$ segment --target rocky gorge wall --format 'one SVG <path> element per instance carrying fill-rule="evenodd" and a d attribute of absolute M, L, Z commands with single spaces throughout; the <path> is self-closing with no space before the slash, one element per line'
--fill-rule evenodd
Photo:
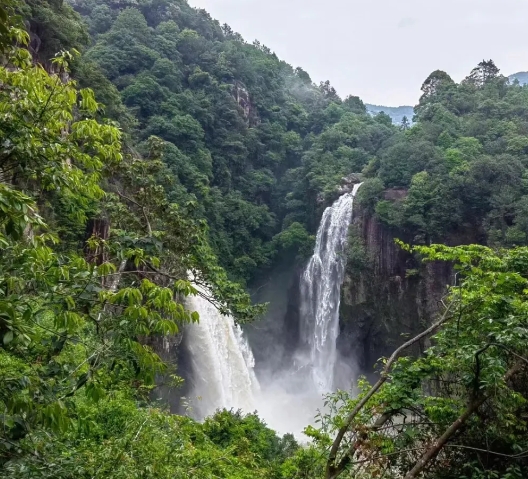
<path fill-rule="evenodd" d="M 442 297 L 446 294 L 447 286 L 454 283 L 454 273 L 450 264 L 440 262 L 421 264 L 415 256 L 401 249 L 395 242 L 396 237 L 409 244 L 413 240 L 383 224 L 374 215 L 356 204 L 354 208 L 354 217 L 350 230 L 350 244 L 353 251 L 349 251 L 345 278 L 341 291 L 340 318 L 340 333 L 336 344 L 341 357 L 360 373 L 368 376 L 374 373 L 374 366 L 379 358 L 390 355 L 396 347 L 428 326 L 440 309 Z M 254 352 L 258 371 L 263 368 L 273 371 L 281 370 L 291 364 L 293 354 L 302 343 L 300 336 L 300 308 L 299 279 L 306 264 L 298 265 L 292 257 L 269 271 L 254 285 L 252 297 L 256 302 L 269 302 L 269 309 L 264 318 L 244 327 Z M 408 352 L 419 355 L 428 344 L 422 342 Z M 469 238 L 452 238 L 451 244 L 460 244 L 473 241 Z M 399 200 L 392 197 L 398 193 L 388 191 L 386 199 Z"/>
<path fill-rule="evenodd" d="M 401 249 L 395 242 L 396 237 L 409 243 L 410 240 L 381 223 L 376 217 L 360 207 L 356 207 L 351 232 L 351 246 L 344 283 L 342 287 L 340 311 L 340 333 L 337 347 L 343 357 L 355 359 L 361 372 L 368 375 L 379 358 L 389 356 L 395 348 L 427 327 L 437 314 L 441 307 L 441 299 L 446 294 L 447 286 L 455 281 L 452 265 L 441 262 L 423 264 L 411 254 Z M 427 346 L 424 342 L 416 345 L 411 354 L 418 354 Z"/>
<path fill-rule="evenodd" d="M 340 333 L 337 340 L 337 348 L 342 358 L 355 371 L 371 377 L 375 372 L 374 366 L 381 357 L 387 357 L 402 343 L 425 329 L 434 319 L 442 307 L 441 302 L 446 293 L 448 285 L 454 284 L 455 277 L 452 265 L 442 262 L 422 263 L 413 255 L 401 249 L 395 242 L 396 238 L 411 244 L 412 239 L 380 222 L 374 214 L 356 204 L 350 232 L 351 237 L 345 277 L 341 292 L 340 317 Z M 293 255 L 286 255 L 272 268 L 263 272 L 251 287 L 253 302 L 268 302 L 269 307 L 265 316 L 256 322 L 244 325 L 244 330 L 252 348 L 256 363 L 255 370 L 260 377 L 272 375 L 295 367 L 295 353 L 302 345 L 300 330 L 301 323 L 299 281 L 306 263 L 299 264 Z M 178 364 L 178 372 L 185 376 L 188 369 L 187 359 L 179 344 L 181 337 L 174 338 L 175 343 L 167 348 L 167 344 L 153 344 L 154 349 L 170 362 Z M 451 237 L 447 243 L 452 245 L 479 242 L 474 233 L 466 232 Z M 418 355 L 428 346 L 427 342 L 420 342 L 407 352 Z M 397 201 L 399 192 L 388 191 L 385 199 Z M 176 397 L 168 397 L 172 408 L 176 407 Z M 176 396 L 188 393 L 184 388 Z M 167 390 L 160 395 L 166 399 Z"/>
<path fill-rule="evenodd" d="M 295 257 L 293 256 L 279 263 L 271 270 L 262 275 L 254 284 L 252 290 L 252 301 L 260 303 L 268 303 L 268 308 L 264 317 L 252 323 L 243 326 L 254 354 L 257 372 L 271 372 L 286 369 L 291 363 L 292 357 L 300 343 L 300 304 L 299 281 L 302 269 L 295 261 Z"/>

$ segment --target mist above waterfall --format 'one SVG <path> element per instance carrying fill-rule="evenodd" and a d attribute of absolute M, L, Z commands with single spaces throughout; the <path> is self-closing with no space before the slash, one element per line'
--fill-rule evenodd
<path fill-rule="evenodd" d="M 255 364 L 252 350 L 241 327 L 236 325 L 232 316 L 224 316 L 209 302 L 201 296 L 192 296 L 187 299 L 187 308 L 199 312 L 200 322 L 186 326 L 184 345 L 189 357 L 190 369 L 188 401 L 191 415 L 200 420 L 212 414 L 218 409 L 239 409 L 246 413 L 257 411 L 260 417 L 273 429 L 282 434 L 293 433 L 301 439 L 303 429 L 312 422 L 318 408 L 322 407 L 322 397 L 307 379 L 306 373 L 294 370 L 289 364 L 277 368 L 276 356 L 271 355 L 260 366 L 258 380 L 254 371 Z M 205 290 L 199 288 L 201 292 L 207 294 Z M 279 350 L 275 348 L 275 353 L 279 354 Z"/>

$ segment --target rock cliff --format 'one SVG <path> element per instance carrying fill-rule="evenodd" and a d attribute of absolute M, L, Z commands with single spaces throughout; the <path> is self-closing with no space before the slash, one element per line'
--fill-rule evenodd
<path fill-rule="evenodd" d="M 408 243 L 410 239 L 395 232 L 380 222 L 377 218 L 360 207 L 356 207 L 351 232 L 350 247 L 346 274 L 341 295 L 340 318 L 340 334 L 338 340 L 338 349 L 345 358 L 355 358 L 361 371 L 367 374 L 371 373 L 375 364 L 380 357 L 389 356 L 395 348 L 407 339 L 422 331 L 428 325 L 438 312 L 441 300 L 449 284 L 453 284 L 454 276 L 452 266 L 443 262 L 422 264 L 416 257 L 400 248 L 395 242 L 396 237 Z M 421 343 L 410 353 L 419 354 L 426 345 Z M 394 196 L 395 192 L 388 192 Z"/>
<path fill-rule="evenodd" d="M 279 263 L 276 267 L 262 275 L 255 283 L 252 289 L 252 301 L 269 304 L 265 317 L 255 322 L 245 325 L 244 329 L 251 345 L 255 359 L 257 372 L 279 371 L 288 367 L 292 360 L 292 356 L 300 343 L 300 327 L 299 280 L 302 269 L 295 263 L 295 257 L 290 257 Z"/>
<path fill-rule="evenodd" d="M 453 284 L 455 274 L 450 264 L 440 262 L 423 264 L 413 255 L 401 249 L 395 242 L 396 237 L 410 244 L 412 240 L 382 224 L 375 216 L 359 206 L 355 206 L 354 218 L 350 231 L 350 244 L 345 278 L 341 293 L 340 316 L 340 332 L 337 342 L 338 350 L 342 357 L 353 366 L 357 365 L 360 373 L 368 375 L 374 373 L 374 365 L 382 356 L 389 356 L 398 345 L 425 329 L 438 312 L 440 304 L 449 284 Z M 282 369 L 292 362 L 292 355 L 301 344 L 300 327 L 299 277 L 305 265 L 296 265 L 292 257 L 263 276 L 253 289 L 253 300 L 271 303 L 265 318 L 245 328 L 253 348 L 258 370 L 264 367 L 274 371 Z M 385 199 L 395 201 L 402 199 L 407 193 L 403 190 L 390 190 L 385 193 Z M 451 244 L 474 242 L 469 235 L 453 238 Z M 418 355 L 428 344 L 420 343 L 411 352 Z"/>

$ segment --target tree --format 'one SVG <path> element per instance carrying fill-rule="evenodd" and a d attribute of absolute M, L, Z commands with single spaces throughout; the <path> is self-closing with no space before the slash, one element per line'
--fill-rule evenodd
<path fill-rule="evenodd" d="M 392 119 L 389 115 L 382 111 L 375 115 L 375 121 L 383 125 L 387 126 L 391 126 L 392 124 Z"/>
<path fill-rule="evenodd" d="M 358 113 L 366 113 L 366 108 L 363 102 L 359 97 L 350 95 L 344 100 L 343 104 L 344 106 L 349 108 L 351 112 Z"/>
<path fill-rule="evenodd" d="M 16 46 L 9 49 L 5 66 L 0 67 L 0 136 L 3 140 L 0 150 L 0 403 L 2 410 L 0 438 L 0 467 L 11 477 L 68 477 L 76 467 L 83 467 L 82 460 L 68 468 L 68 460 L 61 457 L 74 430 L 86 431 L 92 419 L 82 413 L 83 407 L 91 408 L 103 398 L 123 395 L 145 402 L 157 374 L 168 369 L 144 339 L 150 335 L 175 335 L 183 324 L 198 320 L 197 313 L 186 310 L 180 298 L 198 293 L 187 279 L 187 270 L 193 271 L 195 283 L 211 285 L 214 296 L 207 298 L 225 313 L 232 311 L 240 320 L 249 320 L 256 311 L 242 287 L 229 281 L 224 270 L 219 267 L 207 241 L 205 225 L 191 216 L 192 205 L 179 206 L 168 201 L 165 185 L 167 173 L 159 158 L 163 144 L 154 138 L 149 141 L 149 158 L 123 154 L 121 132 L 113 123 L 96 121 L 99 107 L 91 90 L 77 90 L 74 80 L 66 79 L 72 55 L 63 52 L 55 57 L 54 74 L 33 63 L 28 51 Z M 57 462 L 70 472 L 49 471 L 50 458 L 58 452 Z M 115 459 L 107 458 L 105 464 L 110 468 Z M 127 406 L 138 407 L 133 400 Z"/>
<path fill-rule="evenodd" d="M 361 392 L 357 398 L 351 399 L 338 393 L 329 397 L 331 413 L 322 416 L 322 429 L 308 431 L 321 447 L 330 449 L 325 478 L 333 479 L 348 471 L 372 476 L 399 471 L 407 479 L 417 478 L 426 469 L 442 478 L 442 468 L 449 466 L 449 477 L 476 477 L 486 460 L 489 474 L 505 477 L 522 478 L 528 469 L 525 456 L 528 444 L 525 434 L 528 394 L 525 383 L 528 366 L 524 305 L 528 278 L 526 274 L 528 252 L 526 248 L 497 251 L 478 245 L 454 247 L 434 245 L 428 247 L 405 248 L 420 255 L 424 261 L 452 261 L 457 265 L 458 281 L 444 301 L 444 310 L 431 326 L 399 347 L 384 364 L 378 382 L 373 386 L 361 382 Z M 400 357 L 408 347 L 432 334 L 432 345 L 420 358 Z"/>
<path fill-rule="evenodd" d="M 340 99 L 334 87 L 332 87 L 329 80 L 324 81 L 326 82 L 320 82 L 319 88 L 325 98 L 329 100 L 340 101 Z"/>
<path fill-rule="evenodd" d="M 422 140 L 416 141 L 411 140 L 407 141 L 399 142 L 383 151 L 380 162 L 379 176 L 387 187 L 408 187 L 414 174 L 423 171 L 429 171 L 434 169 L 436 164 L 441 162 L 441 157 L 437 148 L 427 141 Z"/>
<path fill-rule="evenodd" d="M 440 70 L 436 70 L 428 76 L 428 77 L 421 86 L 422 95 L 419 102 L 420 107 L 433 100 L 436 96 L 441 94 L 451 87 L 455 85 L 454 81 L 451 78 L 446 72 Z"/>
<path fill-rule="evenodd" d="M 468 77 L 463 81 L 476 86 L 481 87 L 488 82 L 488 81 L 497 77 L 500 71 L 500 70 L 495 64 L 492 59 L 487 61 L 483 60 L 473 69 Z"/>
<path fill-rule="evenodd" d="M 304 83 L 310 85 L 312 84 L 312 81 L 308 73 L 301 68 L 302 67 L 297 67 L 295 70 L 295 75 Z"/>

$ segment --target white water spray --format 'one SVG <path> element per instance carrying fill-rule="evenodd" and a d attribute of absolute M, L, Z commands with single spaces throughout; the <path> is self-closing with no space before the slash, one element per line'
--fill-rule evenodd
<path fill-rule="evenodd" d="M 352 215 L 353 199 L 361 185 L 357 183 L 351 193 L 345 194 L 330 207 L 325 210 L 318 230 L 315 251 L 301 278 L 301 325 L 304 342 L 308 345 L 308 351 L 301 351 L 296 355 L 298 360 L 292 369 L 268 370 L 261 374 L 260 386 L 254 372 L 254 356 L 241 328 L 236 325 L 232 317 L 221 315 L 215 307 L 201 296 L 189 297 L 187 307 L 191 310 L 199 312 L 201 322 L 186 327 L 186 344 L 190 354 L 193 382 L 192 397 L 200 399 L 193 402 L 195 418 L 201 419 L 221 408 L 240 409 L 247 413 L 257 411 L 270 427 L 281 433 L 292 432 L 300 438 L 304 427 L 311 423 L 318 408 L 323 408 L 321 395 L 332 391 L 334 386 L 334 375 L 337 359 L 336 341 L 339 331 L 339 313 L 340 293 L 346 262 L 344 255 Z M 308 369 L 311 374 L 304 374 Z"/>
<path fill-rule="evenodd" d="M 348 239 L 348 232 L 352 217 L 353 204 L 354 198 L 361 184 L 354 185 L 352 192 L 343 195 L 331 206 L 326 209 L 318 229 L 314 253 L 302 275 L 300 288 L 301 296 L 301 323 L 303 339 L 309 348 L 309 358 L 312 380 L 320 393 L 332 392 L 334 385 L 334 375 L 337 358 L 336 342 L 339 332 L 339 318 L 340 292 L 343 281 L 346 264 L 345 251 Z"/>
<path fill-rule="evenodd" d="M 192 392 L 194 415 L 199 418 L 203 418 L 214 413 L 218 409 L 227 408 L 236 410 L 240 409 L 247 413 L 255 411 L 255 395 L 259 390 L 259 385 L 253 370 L 255 364 L 253 354 L 240 326 L 236 325 L 232 317 L 222 315 L 215 306 L 201 296 L 192 296 L 187 299 L 187 308 L 200 314 L 199 322 L 189 325 L 186 329 L 186 342 L 190 355 L 193 380 Z M 195 286 L 201 293 L 209 295 L 209 292 L 199 287 Z"/>

